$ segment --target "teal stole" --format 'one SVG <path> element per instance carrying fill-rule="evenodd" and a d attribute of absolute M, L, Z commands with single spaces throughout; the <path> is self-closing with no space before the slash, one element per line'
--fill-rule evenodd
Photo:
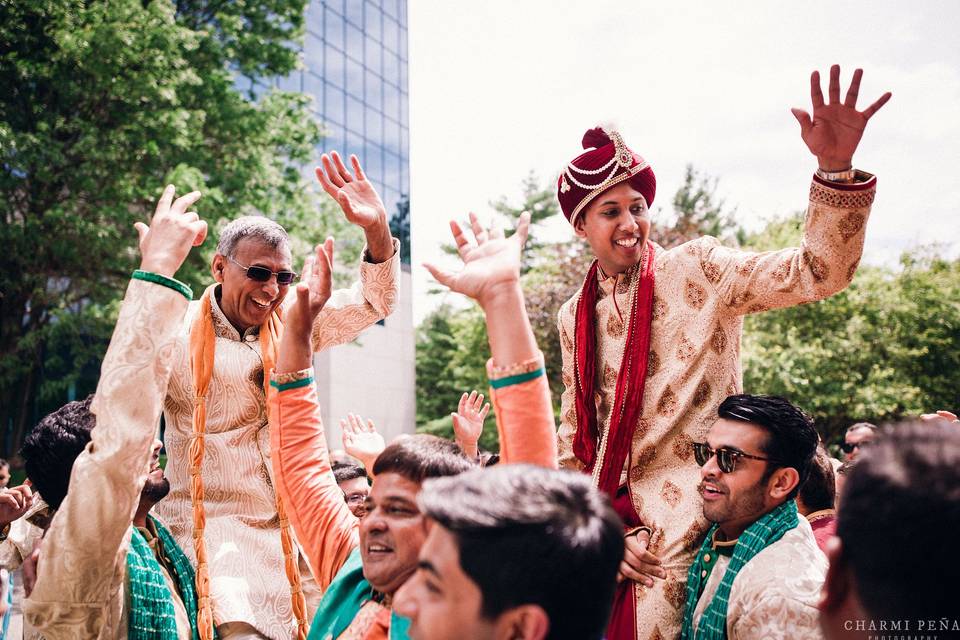
<path fill-rule="evenodd" d="M 712 549 L 711 543 L 719 525 L 713 524 L 688 573 L 681 640 L 720 640 L 726 637 L 726 620 L 729 596 L 735 578 L 744 565 L 761 551 L 781 538 L 799 523 L 797 507 L 794 500 L 788 500 L 750 525 L 738 539 L 718 589 L 701 616 L 695 636 L 693 629 L 694 612 L 701 593 L 710 575 L 702 576 L 705 567 L 704 556 Z"/>
<path fill-rule="evenodd" d="M 134 526 L 127 556 L 127 590 L 129 595 L 128 640 L 177 640 L 177 634 L 173 596 L 165 579 L 160 565 L 148 543 L 141 533 Z M 155 518 L 148 516 L 154 526 L 165 553 L 173 565 L 175 580 L 179 588 L 190 624 L 193 640 L 199 640 L 199 633 L 196 625 L 197 615 L 197 605 L 194 584 L 194 571 L 189 561 L 167 529 Z"/>
<path fill-rule="evenodd" d="M 359 548 L 355 548 L 350 554 L 342 567 L 324 594 L 311 626 L 308 640 L 335 640 L 344 632 L 360 611 L 364 604 L 373 599 L 374 591 L 369 582 L 363 577 L 362 562 Z M 411 622 L 391 611 L 389 634 L 390 640 L 409 640 L 408 631 Z"/>

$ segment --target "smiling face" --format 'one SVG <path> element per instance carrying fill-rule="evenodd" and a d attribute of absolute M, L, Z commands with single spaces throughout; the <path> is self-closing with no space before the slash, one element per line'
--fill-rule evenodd
<path fill-rule="evenodd" d="M 218 302 L 225 316 L 241 334 L 250 327 L 261 326 L 281 303 L 290 285 L 278 285 L 275 274 L 266 282 L 259 282 L 247 277 L 246 269 L 237 264 L 264 267 L 273 272 L 292 271 L 292 260 L 289 248 L 285 245 L 274 247 L 256 238 L 242 238 L 236 245 L 231 260 L 219 253 L 214 256 L 211 268 L 215 280 L 221 284 Z"/>
<path fill-rule="evenodd" d="M 417 569 L 418 556 L 427 536 L 427 524 L 415 501 L 422 485 L 396 473 L 386 472 L 377 476 L 367 500 L 367 514 L 360 523 L 360 545 L 364 576 L 378 592 L 392 595 Z"/>
<path fill-rule="evenodd" d="M 650 229 L 650 220 L 646 202 L 642 194 L 633 188 L 627 181 L 604 192 L 590 203 L 576 223 L 575 233 L 588 241 L 604 272 L 608 275 L 621 273 L 639 263 Z"/>
<path fill-rule="evenodd" d="M 718 465 L 716 456 L 712 456 L 701 469 L 701 482 L 699 487 L 703 500 L 703 512 L 708 521 L 717 523 L 728 541 L 737 538 L 748 526 L 781 503 L 799 479 L 794 469 L 777 469 L 768 478 L 764 478 L 769 462 L 737 456 L 733 473 L 723 473 Z M 762 450 L 768 436 L 766 429 L 754 424 L 721 418 L 712 426 L 707 435 L 706 442 L 714 450 L 724 447 L 755 456 L 767 457 Z M 790 482 L 790 471 L 796 479 Z"/>
<path fill-rule="evenodd" d="M 412 620 L 409 635 L 414 640 L 478 640 L 496 637 L 496 622 L 482 617 L 482 594 L 479 588 L 461 568 L 459 550 L 455 536 L 443 527 L 434 523 L 420 553 L 419 565 L 415 574 L 405 582 L 397 594 L 394 603 L 395 612 Z"/>

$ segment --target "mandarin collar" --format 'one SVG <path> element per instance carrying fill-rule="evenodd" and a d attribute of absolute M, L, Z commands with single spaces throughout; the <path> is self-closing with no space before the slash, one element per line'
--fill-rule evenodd
<path fill-rule="evenodd" d="M 244 331 L 242 337 L 238 331 L 226 317 L 221 308 L 218 300 L 222 285 L 217 285 L 210 298 L 213 323 L 216 336 L 226 338 L 237 342 L 244 341 L 251 341 L 259 336 L 259 326 L 253 326 Z"/>

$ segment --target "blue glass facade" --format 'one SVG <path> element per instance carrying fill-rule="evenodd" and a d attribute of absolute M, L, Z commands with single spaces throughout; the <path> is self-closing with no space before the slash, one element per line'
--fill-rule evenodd
<path fill-rule="evenodd" d="M 409 229 L 409 166 L 407 0 L 312 0 L 306 11 L 306 31 L 302 52 L 305 69 L 276 80 L 277 87 L 285 90 L 301 91 L 314 97 L 313 110 L 326 129 L 327 136 L 318 151 L 337 150 L 345 156 L 351 153 L 358 155 L 369 178 L 376 186 L 384 201 L 395 235 L 404 236 L 403 229 Z M 400 237 L 405 246 L 404 261 L 409 263 L 409 237 Z"/>

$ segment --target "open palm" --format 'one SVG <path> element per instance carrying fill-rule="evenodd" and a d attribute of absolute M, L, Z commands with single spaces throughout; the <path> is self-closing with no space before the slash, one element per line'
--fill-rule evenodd
<path fill-rule="evenodd" d="M 377 430 L 372 420 L 364 420 L 361 416 L 354 414 L 349 414 L 347 418 L 339 420 L 342 432 L 342 443 L 345 451 L 351 456 L 362 462 L 365 466 L 369 467 L 383 451 L 386 445 L 383 437 Z"/>
<path fill-rule="evenodd" d="M 800 109 L 791 109 L 800 124 L 802 139 L 819 161 L 821 169 L 835 171 L 847 170 L 851 165 L 853 155 L 861 139 L 868 121 L 892 96 L 888 91 L 861 113 L 856 106 L 862 74 L 862 69 L 856 69 L 844 100 L 840 102 L 840 65 L 832 65 L 828 92 L 829 102 L 825 104 L 822 92 L 819 71 L 811 73 L 811 96 L 813 115 Z"/>
<path fill-rule="evenodd" d="M 321 158 L 322 167 L 315 168 L 316 175 L 324 190 L 338 202 L 348 221 L 365 229 L 369 228 L 385 219 L 386 214 L 383 202 L 373 186 L 367 179 L 356 155 L 351 155 L 350 160 L 354 170 L 353 174 L 348 170 L 338 153 L 334 151 L 329 155 L 323 154 Z"/>
<path fill-rule="evenodd" d="M 463 266 L 461 270 L 456 272 L 441 269 L 431 264 L 424 265 L 438 282 L 457 292 L 476 300 L 483 306 L 499 287 L 516 285 L 519 281 L 522 249 L 529 231 L 530 215 L 525 211 L 521 216 L 514 234 L 506 238 L 502 230 L 495 226 L 487 230 L 481 226 L 475 214 L 470 213 L 470 224 L 474 239 L 469 238 L 457 221 L 451 221 L 450 226 Z"/>

